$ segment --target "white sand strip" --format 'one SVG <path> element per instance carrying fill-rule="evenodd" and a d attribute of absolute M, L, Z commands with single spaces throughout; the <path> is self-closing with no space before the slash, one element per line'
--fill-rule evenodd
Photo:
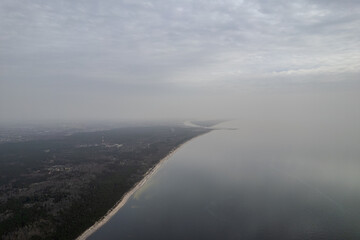
<path fill-rule="evenodd" d="M 151 169 L 148 170 L 143 179 L 134 186 L 130 191 L 123 195 L 123 197 L 116 203 L 114 207 L 109 210 L 105 215 L 79 236 L 76 240 L 83 240 L 87 239 L 90 235 L 96 231 L 112 218 L 116 213 L 118 210 L 122 208 L 133 194 L 145 184 L 148 179 L 150 179 L 153 174 L 157 172 L 157 171 L 162 165 L 166 160 L 173 156 L 173 154 L 185 144 L 194 139 L 206 133 L 203 133 L 185 142 L 180 145 L 175 149 L 169 152 L 169 154 L 161 160 L 160 161 L 156 166 Z"/>

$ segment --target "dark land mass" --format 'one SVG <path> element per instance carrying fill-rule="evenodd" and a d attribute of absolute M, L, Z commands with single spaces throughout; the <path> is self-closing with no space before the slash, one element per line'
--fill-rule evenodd
<path fill-rule="evenodd" d="M 43 139 L 0 144 L 0 235 L 4 239 L 74 239 L 91 226 L 111 209 L 123 195 L 131 189 L 137 182 L 141 180 L 146 172 L 153 167 L 170 152 L 186 141 L 211 130 L 200 128 L 189 128 L 176 125 L 175 126 L 129 127 L 103 131 L 75 133 L 69 136 L 59 136 Z"/>
<path fill-rule="evenodd" d="M 55 139 L 60 137 L 67 136 L 74 134 L 74 133 L 102 131 L 121 128 L 152 126 L 167 125 L 173 125 L 175 121 L 169 122 L 165 121 L 160 123 L 157 121 L 150 122 L 152 121 L 125 121 L 121 122 L 117 121 L 115 122 L 107 121 L 79 122 L 60 121 L 58 122 L 46 122 L 30 123 L 26 122 L 10 123 L 0 123 L 0 143 L 15 142 L 21 142 L 35 140 L 44 140 Z M 183 122 L 178 122 L 177 125 L 181 124 Z"/>

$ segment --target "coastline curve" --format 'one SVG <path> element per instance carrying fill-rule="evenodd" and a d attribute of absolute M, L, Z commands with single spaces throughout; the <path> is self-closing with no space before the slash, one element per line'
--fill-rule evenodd
<path fill-rule="evenodd" d="M 178 146 L 172 150 L 163 158 L 154 167 L 150 169 L 144 174 L 144 178 L 134 185 L 134 187 L 124 194 L 120 200 L 110 209 L 109 209 L 107 213 L 79 236 L 75 240 L 85 240 L 91 235 L 99 229 L 111 219 L 127 202 L 130 198 L 132 196 L 160 169 L 162 165 L 178 151 L 182 146 L 191 141 L 197 138 L 210 132 L 209 130 L 208 132 L 203 133 L 192 138 L 186 141 Z"/>

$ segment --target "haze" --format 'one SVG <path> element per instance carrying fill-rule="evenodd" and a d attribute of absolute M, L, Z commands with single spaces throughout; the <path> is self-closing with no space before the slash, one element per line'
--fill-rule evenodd
<path fill-rule="evenodd" d="M 299 122 L 315 119 L 319 123 L 351 124 L 359 131 L 360 73 L 360 5 L 358 1 L 226 1 L 170 1 L 166 0 L 138 1 L 44 1 L 2 0 L 0 7 L 0 121 L 45 120 L 63 119 L 68 120 L 194 118 L 237 118 L 255 120 L 277 121 L 290 118 Z"/>

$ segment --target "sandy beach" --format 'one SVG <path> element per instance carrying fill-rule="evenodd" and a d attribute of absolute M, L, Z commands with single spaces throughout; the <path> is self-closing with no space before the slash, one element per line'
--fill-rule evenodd
<path fill-rule="evenodd" d="M 122 198 L 100 219 L 78 237 L 77 236 L 76 240 L 83 240 L 87 239 L 87 238 L 101 227 L 113 217 L 117 212 L 119 210 L 123 207 L 133 194 L 143 186 L 151 176 L 157 172 L 157 171 L 167 159 L 171 158 L 175 153 L 178 150 L 185 144 L 206 133 L 203 133 L 183 143 L 169 153 L 167 156 L 160 160 L 160 161 L 156 166 L 151 169 L 148 170 L 143 179 L 136 184 L 135 185 L 131 190 L 124 194 Z"/>

